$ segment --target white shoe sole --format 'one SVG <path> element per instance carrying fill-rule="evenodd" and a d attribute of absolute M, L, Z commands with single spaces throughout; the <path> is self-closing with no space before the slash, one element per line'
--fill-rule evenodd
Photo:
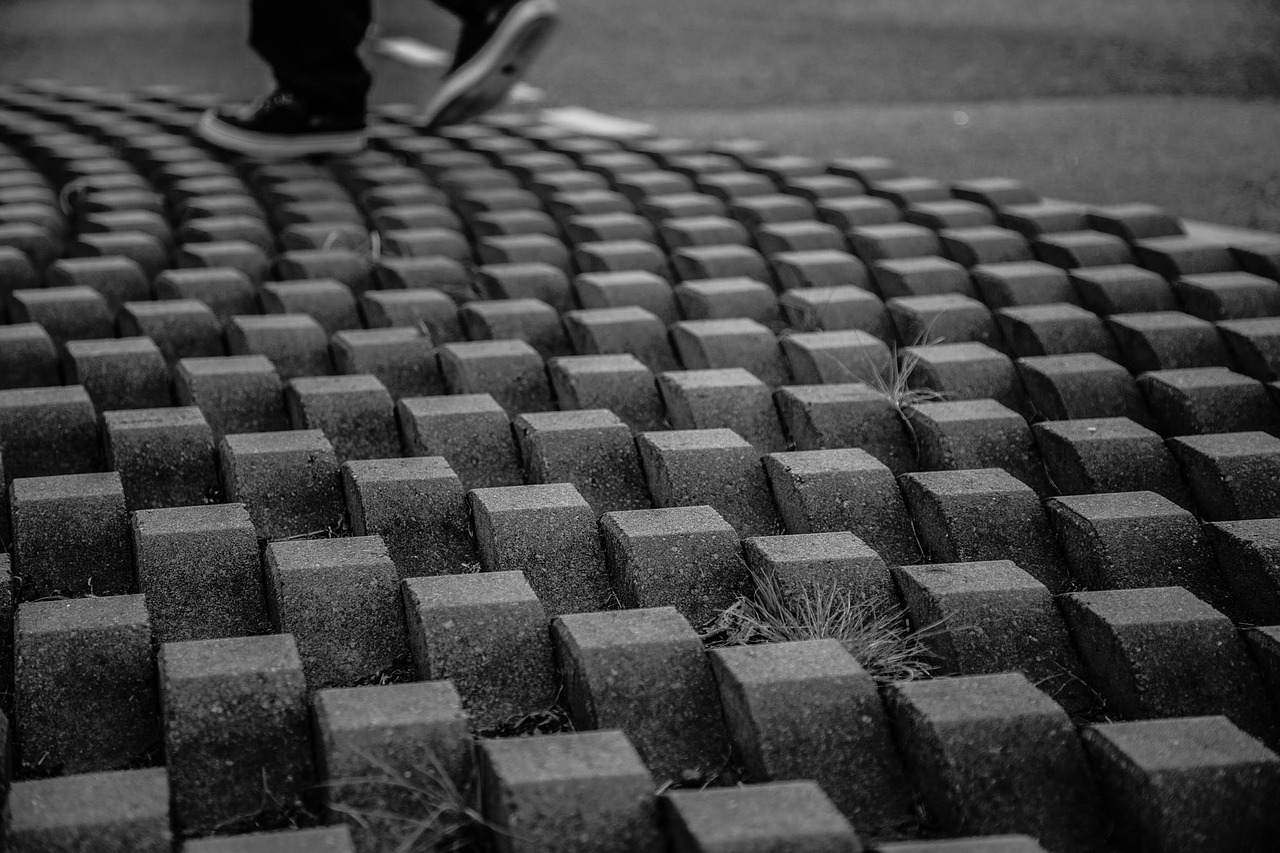
<path fill-rule="evenodd" d="M 424 128 L 429 129 L 461 123 L 481 115 L 501 103 L 513 86 L 523 77 L 529 66 L 545 46 L 556 26 L 559 13 L 554 0 L 525 0 L 513 8 L 479 52 L 446 78 L 425 108 L 423 116 Z"/>
<path fill-rule="evenodd" d="M 197 135 L 203 140 L 221 148 L 265 159 L 274 159 L 324 154 L 352 154 L 361 151 L 365 145 L 365 135 L 363 131 L 354 131 L 335 133 L 322 133 L 288 136 L 258 133 L 238 128 L 221 120 L 214 110 L 203 113 L 196 129 Z"/>

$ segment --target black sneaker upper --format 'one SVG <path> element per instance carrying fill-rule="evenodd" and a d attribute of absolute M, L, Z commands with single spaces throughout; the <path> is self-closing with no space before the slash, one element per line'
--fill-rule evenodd
<path fill-rule="evenodd" d="M 364 113 L 341 113 L 317 110 L 312 108 L 290 92 L 279 89 L 242 108 L 219 111 L 218 116 L 225 123 L 249 132 L 284 136 L 362 131 L 366 125 Z"/>
<path fill-rule="evenodd" d="M 484 45 L 492 36 L 507 14 L 518 4 L 521 0 L 502 0 L 488 4 L 477 4 L 465 12 L 458 12 L 461 22 L 458 42 L 449 71 L 451 74 L 477 54 Z"/>

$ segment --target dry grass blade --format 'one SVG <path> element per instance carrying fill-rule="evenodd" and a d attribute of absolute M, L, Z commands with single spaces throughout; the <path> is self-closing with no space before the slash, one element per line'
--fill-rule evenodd
<path fill-rule="evenodd" d="M 831 583 L 814 582 L 786 587 L 775 575 L 752 572 L 757 588 L 754 598 L 741 597 L 703 630 L 705 644 L 711 647 L 820 639 L 834 639 L 840 642 L 879 683 L 929 678 L 933 666 L 926 660 L 930 653 L 923 639 L 939 626 L 908 632 L 904 610 L 888 602 L 858 598 L 850 591 Z"/>

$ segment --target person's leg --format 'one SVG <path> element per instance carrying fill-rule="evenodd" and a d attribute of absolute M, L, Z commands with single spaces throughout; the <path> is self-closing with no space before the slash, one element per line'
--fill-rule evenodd
<path fill-rule="evenodd" d="M 372 78 L 356 53 L 371 21 L 371 0 L 251 0 L 250 45 L 270 66 L 279 88 L 291 93 L 318 110 L 346 114 L 363 113 Z"/>
<path fill-rule="evenodd" d="M 424 110 L 424 125 L 429 129 L 467 121 L 498 105 L 521 78 L 547 42 L 556 24 L 558 13 L 554 0 L 431 0 L 437 5 L 458 16 L 462 24 L 453 62 L 448 74 Z"/>
<path fill-rule="evenodd" d="M 248 107 L 210 110 L 201 119 L 196 130 L 203 140 L 219 147 L 259 157 L 285 157 L 354 152 L 363 147 L 366 100 L 372 79 L 356 53 L 371 21 L 371 0 L 250 0 L 250 46 L 269 64 L 276 81 L 276 90 Z"/>

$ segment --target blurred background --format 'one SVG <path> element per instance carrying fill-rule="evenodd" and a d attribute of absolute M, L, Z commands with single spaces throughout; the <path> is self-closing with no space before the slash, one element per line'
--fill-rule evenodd
<path fill-rule="evenodd" d="M 565 16 L 562 32 L 529 81 L 545 91 L 547 105 L 576 105 L 651 122 L 665 134 L 707 140 L 744 136 L 766 140 L 783 152 L 823 157 L 878 155 L 894 157 L 913 174 L 949 180 L 997 175 L 1022 179 L 1046 195 L 1089 203 L 1152 202 L 1185 217 L 1280 232 L 1280 2 L 1276 0 L 559 0 Z M 0 82 L 42 78 L 123 89 L 161 83 L 248 99 L 267 86 L 265 72 L 245 45 L 248 0 L 0 0 Z M 379 36 L 408 36 L 451 50 L 456 29 L 451 18 L 422 0 L 375 0 Z M 424 102 L 440 71 L 409 68 L 370 52 L 369 63 L 379 77 L 374 102 Z"/>

